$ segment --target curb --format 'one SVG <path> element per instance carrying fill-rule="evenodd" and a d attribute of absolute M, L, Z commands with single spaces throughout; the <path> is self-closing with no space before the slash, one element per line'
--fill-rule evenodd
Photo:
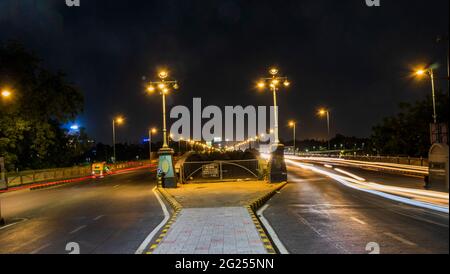
<path fill-rule="evenodd" d="M 276 194 L 276 192 L 283 188 L 287 183 L 288 182 L 283 182 L 285 183 L 280 183 L 282 184 L 276 187 L 276 188 L 260 197 L 250 202 L 251 203 L 247 206 L 249 207 L 255 212 L 267 202 L 270 198 Z"/>
<path fill-rule="evenodd" d="M 168 231 L 175 222 L 178 216 L 182 209 L 182 208 L 181 204 L 172 197 L 164 188 L 158 187 L 157 188 L 158 191 L 174 210 L 174 213 L 169 220 L 165 225 L 161 231 L 161 232 L 158 237 L 155 241 L 155 243 L 151 245 L 146 253 L 147 254 L 152 254 L 163 240 L 165 236 L 166 236 Z"/>
<path fill-rule="evenodd" d="M 174 210 L 175 211 L 180 211 L 182 208 L 181 204 L 171 195 L 163 188 L 162 187 L 158 187 L 157 189 L 161 194 Z"/>
<path fill-rule="evenodd" d="M 269 254 L 277 254 L 271 239 L 267 235 L 264 227 L 263 227 L 255 213 L 257 209 L 258 209 L 263 205 L 282 188 L 287 185 L 286 181 L 269 192 L 254 200 L 248 205 L 246 207 L 257 230 L 263 243 L 265 248 Z M 157 248 L 167 234 L 168 231 L 174 223 L 182 209 L 181 204 L 171 195 L 163 188 L 159 187 L 157 189 L 173 209 L 175 212 L 171 218 L 163 228 L 161 232 L 155 242 L 155 243 L 151 245 L 146 254 L 152 254 Z"/>
<path fill-rule="evenodd" d="M 269 254 L 278 254 L 274 247 L 273 241 L 267 234 L 265 229 L 256 215 L 256 211 L 261 207 L 272 197 L 280 190 L 287 185 L 287 182 L 284 182 L 273 190 L 252 201 L 246 208 L 247 208 L 257 230 L 266 249 Z"/>

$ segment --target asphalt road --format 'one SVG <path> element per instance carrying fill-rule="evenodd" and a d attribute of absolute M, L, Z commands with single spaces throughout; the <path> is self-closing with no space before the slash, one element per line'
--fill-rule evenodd
<path fill-rule="evenodd" d="M 126 254 L 133 254 L 148 235 L 164 218 L 160 205 L 152 190 L 155 185 L 154 176 L 148 169 L 129 173 L 110 176 L 105 178 L 46 189 L 32 191 L 28 190 L 7 193 L 1 195 L 2 207 L 2 213 L 8 223 L 18 222 L 12 226 L 0 228 L 0 253 L 41 254 L 54 254 L 69 253 L 66 249 L 66 245 L 71 242 L 79 244 L 81 254 L 101 253 Z"/>
<path fill-rule="evenodd" d="M 315 254 L 370 253 L 365 249 L 369 243 L 376 243 L 380 249 L 380 253 L 385 254 L 449 253 L 449 218 L 447 214 L 401 204 L 374 195 L 349 188 L 329 178 L 310 171 L 293 166 L 289 166 L 289 184 L 277 195 L 268 202 L 269 206 L 263 213 L 289 253 L 298 254 Z"/>

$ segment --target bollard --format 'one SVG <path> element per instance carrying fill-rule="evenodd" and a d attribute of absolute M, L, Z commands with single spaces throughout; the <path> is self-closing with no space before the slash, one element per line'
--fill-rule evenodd
<path fill-rule="evenodd" d="M 166 188 L 165 180 L 165 176 L 166 176 L 165 172 L 162 172 L 161 175 L 161 184 L 163 188 Z"/>

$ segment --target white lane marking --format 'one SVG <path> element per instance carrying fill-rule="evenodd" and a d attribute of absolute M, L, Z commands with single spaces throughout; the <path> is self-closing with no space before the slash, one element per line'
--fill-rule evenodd
<path fill-rule="evenodd" d="M 11 227 L 20 223 L 27 221 L 29 219 L 22 218 L 24 219 L 20 219 L 20 221 L 12 223 L 13 224 L 6 225 L 2 227 L 0 227 L 0 230 L 7 229 L 5 228 Z"/>
<path fill-rule="evenodd" d="M 281 254 L 289 254 L 288 250 L 285 247 L 274 230 L 271 226 L 268 220 L 264 217 L 263 212 L 267 209 L 269 205 L 267 204 L 257 211 L 257 214 L 263 225 L 266 229 L 272 240 Z"/>
<path fill-rule="evenodd" d="M 106 215 L 100 215 L 98 216 L 92 220 L 97 221 L 104 217 Z"/>
<path fill-rule="evenodd" d="M 367 223 L 355 217 L 351 217 L 352 220 L 363 225 L 366 225 Z"/>
<path fill-rule="evenodd" d="M 168 221 L 170 217 L 170 215 L 165 204 L 164 204 L 156 190 L 155 186 L 152 191 L 153 191 L 157 199 L 161 206 L 162 210 L 164 214 L 164 218 L 160 224 L 149 234 L 136 251 L 135 254 L 140 254 L 144 253 L 144 252 L 154 237 L 158 232 Z"/>
<path fill-rule="evenodd" d="M 383 233 L 387 236 L 388 236 L 401 242 L 407 245 L 413 246 L 417 246 L 416 244 L 397 235 L 390 233 L 387 232 Z"/>
<path fill-rule="evenodd" d="M 44 249 L 50 246 L 52 244 L 46 244 L 42 246 L 37 249 L 36 249 L 29 254 L 36 254 L 43 250 Z"/>
<path fill-rule="evenodd" d="M 86 226 L 87 225 L 83 225 L 79 227 L 70 232 L 69 234 L 73 234 L 85 228 Z"/>

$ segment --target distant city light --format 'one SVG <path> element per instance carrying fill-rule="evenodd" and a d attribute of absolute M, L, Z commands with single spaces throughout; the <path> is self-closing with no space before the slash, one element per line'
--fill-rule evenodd
<path fill-rule="evenodd" d="M 70 128 L 71 130 L 78 131 L 79 129 L 79 125 L 75 124 L 73 125 L 71 125 Z"/>

